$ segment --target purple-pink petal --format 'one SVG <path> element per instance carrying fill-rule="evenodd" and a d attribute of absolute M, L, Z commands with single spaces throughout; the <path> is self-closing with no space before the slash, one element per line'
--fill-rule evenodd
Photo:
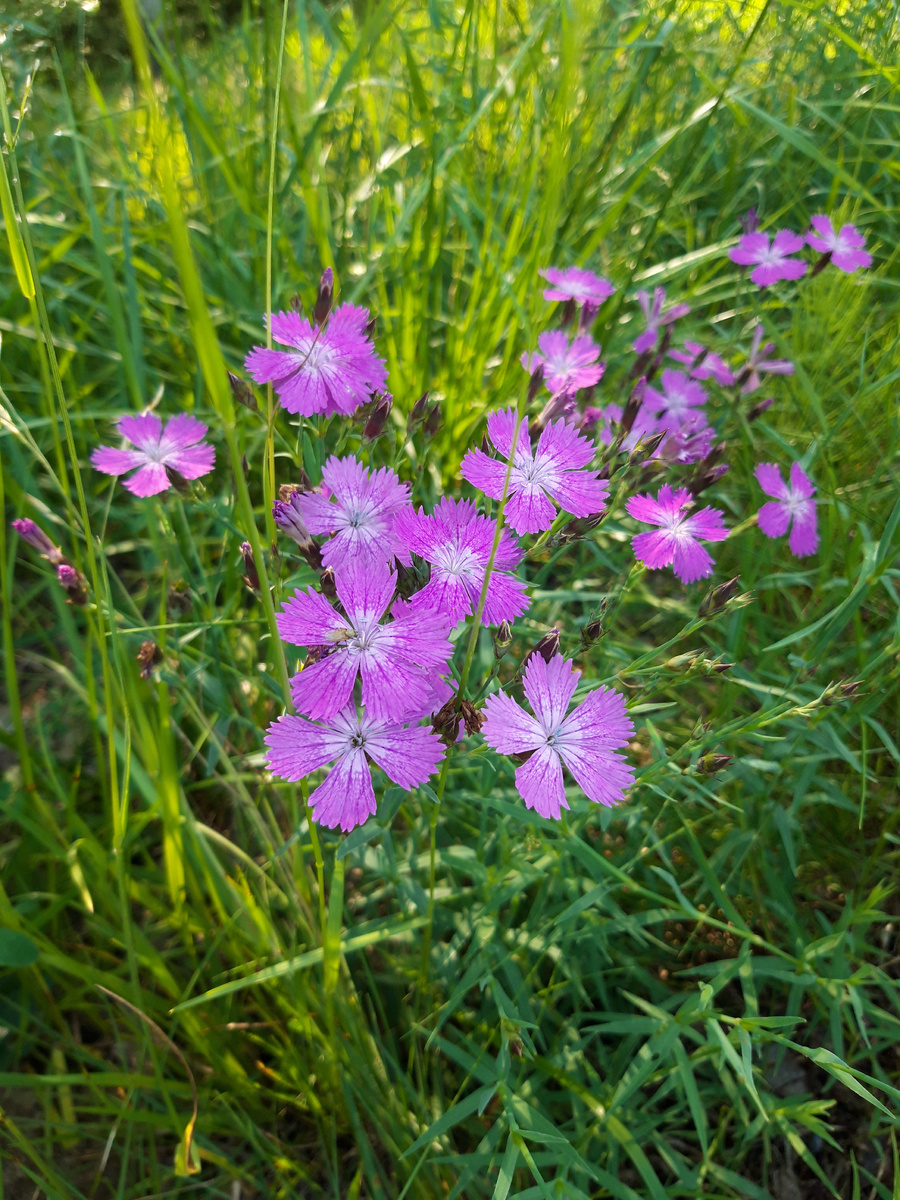
<path fill-rule="evenodd" d="M 347 832 L 360 825 L 376 812 L 376 804 L 369 766 L 362 748 L 349 751 L 337 761 L 325 780 L 311 793 L 309 801 L 316 822 L 327 828 L 340 827 L 343 832 Z"/>
<path fill-rule="evenodd" d="M 562 722 L 578 684 L 581 672 L 575 669 L 571 661 L 565 659 L 560 655 L 553 656 L 547 663 L 540 654 L 535 654 L 530 659 L 523 678 L 523 685 L 526 696 L 541 726 L 548 735 L 554 733 Z"/>
<path fill-rule="evenodd" d="M 543 291 L 543 298 L 548 301 L 566 301 L 571 299 L 579 303 L 587 302 L 598 305 L 615 292 L 615 288 L 605 279 L 589 271 L 575 267 L 564 269 L 549 267 L 538 272 L 551 286 Z"/>
<path fill-rule="evenodd" d="M 562 767 L 559 755 L 551 746 L 545 745 L 539 749 L 523 764 L 517 768 L 515 775 L 517 788 L 527 808 L 537 811 L 539 815 L 545 818 L 560 819 L 561 808 L 570 809 L 564 792 Z"/>

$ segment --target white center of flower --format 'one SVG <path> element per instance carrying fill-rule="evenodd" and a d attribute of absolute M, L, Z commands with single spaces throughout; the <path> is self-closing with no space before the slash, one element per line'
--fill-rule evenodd
<path fill-rule="evenodd" d="M 451 575 L 462 577 L 471 573 L 477 564 L 476 557 L 471 549 L 462 547 L 454 543 L 448 543 L 437 551 L 435 557 L 435 565 Z"/>
<path fill-rule="evenodd" d="M 312 343 L 306 348 L 295 353 L 292 357 L 297 367 L 304 371 L 322 374 L 330 374 L 337 356 L 332 348 L 325 344 L 320 339 Z"/>

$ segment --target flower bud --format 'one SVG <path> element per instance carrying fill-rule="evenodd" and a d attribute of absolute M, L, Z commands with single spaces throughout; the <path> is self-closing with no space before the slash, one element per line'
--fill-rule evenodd
<path fill-rule="evenodd" d="M 412 407 L 408 415 L 407 422 L 407 431 L 411 432 L 414 427 L 424 420 L 428 412 L 428 404 L 429 392 L 426 390 L 420 398 L 415 403 Z"/>
<path fill-rule="evenodd" d="M 579 325 L 579 333 L 583 335 L 588 333 L 595 320 L 600 309 L 600 306 L 589 301 L 585 301 L 582 307 Z"/>
<path fill-rule="evenodd" d="M 426 437 L 431 438 L 435 435 L 440 427 L 441 419 L 440 406 L 438 402 L 435 402 L 428 412 L 423 425 L 423 431 Z"/>
<path fill-rule="evenodd" d="M 329 600 L 333 600 L 337 598 L 337 591 L 334 571 L 330 568 L 326 568 L 322 573 L 320 577 L 320 586 L 322 594 Z"/>
<path fill-rule="evenodd" d="M 163 662 L 163 655 L 159 646 L 150 639 L 142 643 L 136 658 L 140 666 L 140 676 L 147 680 L 151 679 L 153 667 Z"/>
<path fill-rule="evenodd" d="M 60 548 L 56 547 L 49 538 L 33 520 L 27 518 L 12 520 L 11 526 L 19 536 L 24 541 L 35 549 L 54 566 L 58 566 L 67 562 Z"/>
<path fill-rule="evenodd" d="M 700 472 L 691 479 L 688 484 L 688 489 L 695 498 L 710 486 L 714 484 L 730 470 L 729 464 L 721 463 Z"/>
<path fill-rule="evenodd" d="M 544 378 L 544 369 L 543 364 L 539 364 L 532 372 L 530 377 L 527 398 L 527 404 L 531 404 L 535 399 L 541 389 Z"/>
<path fill-rule="evenodd" d="M 574 318 L 576 310 L 576 301 L 571 297 L 565 301 L 561 315 L 560 324 L 563 329 L 567 328 Z"/>
<path fill-rule="evenodd" d="M 649 366 L 652 363 L 654 356 L 653 350 L 648 350 L 639 355 L 636 359 L 629 373 L 628 378 L 633 379 L 638 379 L 645 376 Z"/>
<path fill-rule="evenodd" d="M 560 631 L 554 628 L 547 631 L 535 645 L 526 655 L 522 662 L 521 671 L 524 673 L 532 657 L 539 655 L 548 663 L 551 658 L 560 653 Z"/>
<path fill-rule="evenodd" d="M 581 635 L 582 648 L 586 649 L 598 642 L 601 638 L 605 636 L 606 630 L 603 625 L 602 619 L 608 606 L 604 600 L 601 605 L 600 615 L 594 617 L 582 628 Z"/>
<path fill-rule="evenodd" d="M 760 401 L 756 404 L 748 411 L 746 419 L 750 423 L 754 422 L 766 412 L 774 403 L 774 397 L 770 397 Z"/>
<path fill-rule="evenodd" d="M 817 275 L 831 262 L 833 251 L 829 250 L 818 259 L 814 265 L 810 273 L 811 278 Z"/>
<path fill-rule="evenodd" d="M 511 624 L 507 621 L 503 621 L 492 635 L 493 644 L 495 659 L 499 660 L 503 658 L 512 642 L 513 638 Z"/>
<path fill-rule="evenodd" d="M 68 563 L 63 563 L 57 566 L 57 578 L 59 583 L 68 594 L 68 602 L 81 606 L 85 605 L 87 601 L 87 589 L 85 577 Z"/>
<path fill-rule="evenodd" d="M 191 489 L 189 481 L 180 473 L 175 469 L 164 463 L 164 468 L 168 481 L 176 490 L 179 494 L 184 495 L 189 494 Z"/>
<path fill-rule="evenodd" d="M 712 775 L 726 768 L 733 760 L 733 756 L 724 754 L 717 754 L 712 753 L 701 756 L 696 765 L 696 769 L 698 773 L 703 774 Z"/>
<path fill-rule="evenodd" d="M 390 393 L 386 392 L 379 397 L 366 422 L 363 431 L 363 439 L 374 440 L 382 434 L 393 406 L 393 398 Z"/>
<path fill-rule="evenodd" d="M 668 435 L 668 429 L 652 434 L 640 440 L 629 456 L 628 465 L 632 466 L 652 458 Z"/>
<path fill-rule="evenodd" d="M 566 544 L 583 539 L 594 529 L 600 525 L 607 513 L 604 512 L 581 518 L 574 518 L 565 524 L 556 536 L 559 544 Z"/>
<path fill-rule="evenodd" d="M 373 317 L 365 324 L 364 331 L 366 338 L 373 339 L 377 325 L 377 317 Z"/>
<path fill-rule="evenodd" d="M 737 596 L 740 590 L 740 582 L 739 577 L 735 577 L 728 581 L 713 587 L 704 598 L 699 607 L 698 612 L 699 617 L 708 617 L 723 611 L 731 600 Z"/>
<path fill-rule="evenodd" d="M 232 393 L 235 400 L 244 407 L 251 411 L 258 411 L 258 407 L 256 399 L 249 385 L 237 375 L 231 371 L 227 371 L 227 375 Z"/>
<path fill-rule="evenodd" d="M 299 546 L 299 551 L 310 567 L 319 572 L 322 567 L 322 556 L 320 547 L 311 540 L 308 544 Z"/>
<path fill-rule="evenodd" d="M 739 218 L 743 233 L 746 234 L 756 232 L 759 226 L 759 221 L 755 207 L 752 207 Z"/>
<path fill-rule="evenodd" d="M 303 304 L 299 293 L 295 293 L 292 297 L 290 303 L 290 308 L 297 313 L 303 313 Z"/>
<path fill-rule="evenodd" d="M 287 502 L 280 499 L 273 502 L 272 514 L 276 525 L 299 546 L 304 547 L 312 541 L 311 536 L 302 516 L 299 502 L 300 493 L 293 490 Z"/>
<path fill-rule="evenodd" d="M 255 592 L 259 592 L 260 588 L 260 582 L 254 559 L 252 547 L 249 542 L 245 541 L 241 545 L 240 549 L 242 557 L 244 569 L 244 573 L 243 577 L 245 582 L 250 589 Z"/>
<path fill-rule="evenodd" d="M 333 300 L 333 272 L 331 267 L 327 267 L 323 272 L 320 281 L 314 309 L 314 319 L 316 324 L 321 327 L 327 318 L 332 308 Z"/>
<path fill-rule="evenodd" d="M 403 600 L 409 600 L 422 585 L 420 580 L 415 570 L 407 567 L 396 558 L 394 562 L 397 579 L 397 593 Z"/>
<path fill-rule="evenodd" d="M 642 376 L 635 384 L 626 403 L 620 423 L 620 431 L 623 436 L 627 436 L 630 432 L 641 408 L 647 385 L 647 378 Z"/>

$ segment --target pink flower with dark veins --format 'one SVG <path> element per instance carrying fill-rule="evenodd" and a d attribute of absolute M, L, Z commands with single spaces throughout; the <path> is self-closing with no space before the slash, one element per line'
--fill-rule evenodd
<path fill-rule="evenodd" d="M 525 369 L 531 374 L 539 365 L 543 367 L 545 385 L 553 394 L 572 394 L 582 388 L 590 387 L 600 381 L 605 369 L 605 363 L 597 361 L 602 350 L 588 335 L 577 336 L 570 344 L 566 334 L 558 329 L 541 333 L 538 339 L 538 350 L 531 355 L 523 354 L 520 361 Z"/>
<path fill-rule="evenodd" d="M 634 341 L 633 348 L 637 354 L 642 354 L 656 347 L 660 329 L 671 324 L 691 311 L 690 306 L 684 303 L 675 305 L 664 311 L 666 292 L 664 288 L 658 287 L 654 290 L 652 302 L 648 292 L 641 290 L 637 292 L 636 296 L 645 320 L 646 328 Z"/>
<path fill-rule="evenodd" d="M 869 268 L 873 260 L 871 254 L 864 250 L 865 236 L 859 233 L 854 225 L 846 224 L 836 231 L 828 215 L 818 214 L 810 219 L 814 231 L 806 234 L 806 243 L 823 254 L 829 255 L 832 264 L 846 273 L 852 273 L 861 268 Z"/>
<path fill-rule="evenodd" d="M 722 511 L 706 507 L 692 514 L 693 497 L 687 488 L 674 489 L 668 484 L 661 487 L 657 498 L 647 495 L 632 496 L 626 503 L 626 510 L 635 520 L 660 527 L 655 531 L 638 534 L 631 540 L 635 556 L 650 569 L 658 569 L 671 565 L 677 577 L 685 584 L 712 575 L 714 561 L 698 540 L 719 541 L 727 539 L 729 531 L 724 525 Z"/>
<path fill-rule="evenodd" d="M 761 507 L 758 514 L 758 526 L 767 537 L 774 538 L 781 537 L 790 529 L 789 547 L 796 557 L 806 557 L 816 552 L 819 542 L 815 496 L 816 489 L 797 461 L 791 465 L 789 483 L 785 484 L 779 466 L 762 462 L 756 467 L 755 475 L 764 493 L 775 498 Z"/>
<path fill-rule="evenodd" d="M 661 391 L 647 385 L 642 403 L 645 408 L 656 416 L 658 429 L 666 428 L 673 434 L 695 412 L 696 408 L 706 402 L 707 394 L 701 385 L 680 371 L 668 368 L 661 373 Z"/>
<path fill-rule="evenodd" d="M 297 311 L 272 313 L 271 326 L 273 339 L 291 349 L 281 350 L 256 347 L 246 356 L 245 369 L 258 384 L 272 383 L 286 412 L 308 416 L 321 413 L 327 415 L 349 415 L 384 388 L 387 380 L 386 365 L 377 355 L 365 332 L 369 314 L 365 309 L 345 303 L 334 311 L 323 326 L 313 325 Z"/>
<path fill-rule="evenodd" d="M 539 532 L 550 528 L 556 516 L 555 502 L 566 512 L 579 517 L 594 515 L 604 510 L 609 484 L 585 469 L 594 457 L 594 445 L 564 421 L 552 422 L 544 427 L 536 446 L 532 449 L 527 423 L 524 419 L 520 425 L 504 515 L 510 526 L 519 534 Z M 499 501 L 502 495 L 516 422 L 516 410 L 511 408 L 492 413 L 487 421 L 488 437 L 502 458 L 491 458 L 479 449 L 470 449 L 463 461 L 460 469 L 462 476 L 486 495 Z"/>
<path fill-rule="evenodd" d="M 197 479 L 213 470 L 215 454 L 214 447 L 202 441 L 209 428 L 196 418 L 187 414 L 179 414 L 171 418 L 164 427 L 160 417 L 151 411 L 137 416 L 123 416 L 117 423 L 118 431 L 133 445 L 134 450 L 100 446 L 91 453 L 90 461 L 97 470 L 110 475 L 119 476 L 136 468 L 136 473 L 122 485 L 138 497 L 146 498 L 165 491 L 172 486 L 166 467 L 188 480 Z"/>
<path fill-rule="evenodd" d="M 377 720 L 351 704 L 327 721 L 314 723 L 301 717 L 285 714 L 270 726 L 266 735 L 268 765 L 275 776 L 297 783 L 326 764 L 335 763 L 325 780 L 311 792 L 309 800 L 315 821 L 328 828 L 340 827 L 345 833 L 364 822 L 377 811 L 369 760 L 381 768 L 392 782 L 407 789 L 419 786 L 435 773 L 446 750 L 438 737 L 427 728 Z"/>
<path fill-rule="evenodd" d="M 563 269 L 551 267 L 538 271 L 550 285 L 543 293 L 544 300 L 565 302 L 571 300 L 578 304 L 588 303 L 596 309 L 617 290 L 606 280 L 589 271 L 575 267 Z"/>
<path fill-rule="evenodd" d="M 501 754 L 530 756 L 515 772 L 516 786 L 526 805 L 546 818 L 560 819 L 561 809 L 569 808 L 563 784 L 564 765 L 590 800 L 610 807 L 619 802 L 634 780 L 633 770 L 618 750 L 626 745 L 634 729 L 621 694 L 605 687 L 595 688 L 570 714 L 566 715 L 581 674 L 570 661 L 556 655 L 546 662 L 538 653 L 530 659 L 523 678 L 524 691 L 533 711 L 533 716 L 503 691 L 490 695 L 485 702 L 485 720 L 482 730 L 486 743 Z"/>
<path fill-rule="evenodd" d="M 425 605 L 442 613 L 453 624 L 476 611 L 483 586 L 497 524 L 477 511 L 473 501 L 444 497 L 431 515 L 409 509 L 397 515 L 394 532 L 409 550 L 431 564 L 431 580 L 411 599 L 412 606 Z M 522 550 L 504 529 L 501 535 L 490 578 L 483 615 L 484 624 L 499 624 L 504 621 L 512 622 L 529 608 L 525 582 L 512 575 L 522 558 Z"/>
<path fill-rule="evenodd" d="M 400 599 L 391 607 L 397 576 L 384 564 L 347 562 L 334 579 L 343 614 L 316 590 L 296 591 L 276 617 L 281 638 L 294 645 L 323 648 L 325 652 L 290 681 L 295 705 L 302 714 L 317 720 L 330 720 L 350 703 L 358 676 L 362 682 L 362 703 L 373 719 L 399 723 L 425 710 L 435 688 L 436 677 L 446 673 L 452 647 L 447 637 L 447 618 L 422 604 L 414 610 Z M 390 606 L 393 620 L 384 620 Z"/>
<path fill-rule="evenodd" d="M 764 232 L 752 232 L 743 235 L 736 246 L 729 251 L 730 260 L 742 266 L 755 266 L 749 278 L 760 287 L 768 286 L 780 280 L 797 280 L 806 273 L 808 266 L 806 262 L 791 257 L 804 247 L 805 237 L 790 230 L 784 229 L 776 232 L 772 241 Z"/>
<path fill-rule="evenodd" d="M 410 562 L 409 555 L 393 531 L 395 516 L 410 505 L 410 485 L 401 482 L 395 473 L 387 467 L 369 472 L 355 457 L 338 458 L 331 455 L 322 470 L 323 492 L 308 492 L 300 495 L 297 501 L 302 516 L 311 534 L 332 534 L 322 549 L 322 563 L 338 572 L 349 562 L 391 563 L 396 556 L 407 566 Z"/>

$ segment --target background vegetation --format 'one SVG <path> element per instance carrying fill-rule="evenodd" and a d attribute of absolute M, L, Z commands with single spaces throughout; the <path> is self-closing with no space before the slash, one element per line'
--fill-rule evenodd
<path fill-rule="evenodd" d="M 142 78 L 133 71 L 127 25 L 102 8 L 43 7 L 0 17 L 9 114 L 4 162 L 26 224 L 5 220 L 12 253 L 0 263 L 4 663 L 0 1024 L 2 1195 L 267 1197 L 869 1197 L 900 1196 L 895 1114 L 900 1094 L 897 913 L 898 631 L 898 11 L 889 3 L 690 2 L 321 3 L 258 3 L 161 11 Z M 610 632 L 579 664 L 635 696 L 641 780 L 626 808 L 602 813 L 582 799 L 560 826 L 536 818 L 477 756 L 459 759 L 438 824 L 435 937 L 422 975 L 431 798 L 388 791 L 369 842 L 326 835 L 327 938 L 319 937 L 317 879 L 295 792 L 263 774 L 261 731 L 282 705 L 261 608 L 241 582 L 240 457 L 262 530 L 262 424 L 222 394 L 218 352 L 233 369 L 260 335 L 270 264 L 273 307 L 312 298 L 321 267 L 333 263 L 343 294 L 375 312 L 399 420 L 425 387 L 442 400 L 443 426 L 410 468 L 447 487 L 484 414 L 520 388 L 519 353 L 534 346 L 539 266 L 589 264 L 617 283 L 601 339 L 613 359 L 632 339 L 633 288 L 663 283 L 693 304 L 688 333 L 714 328 L 733 345 L 755 311 L 797 369 L 761 422 L 735 424 L 731 472 L 711 496 L 735 525 L 758 505 L 752 465 L 806 454 L 821 494 L 822 550 L 803 562 L 755 534 L 720 546 L 719 579 L 737 576 L 752 602 L 703 625 L 694 621 L 703 590 L 652 580 L 629 593 Z M 154 402 L 210 422 L 219 462 L 200 500 L 142 504 L 86 467 L 117 414 Z M 804 282 L 792 309 L 752 295 L 724 257 L 748 207 L 799 230 L 818 210 L 852 214 L 877 256 L 866 278 L 826 273 Z M 625 532 L 615 527 L 536 568 L 537 603 L 517 630 L 513 658 L 562 617 L 570 654 L 592 612 L 619 585 Z M 15 516 L 34 516 L 90 576 L 96 607 L 71 608 L 46 565 L 6 532 Z M 164 648 L 161 682 L 140 679 L 134 655 L 147 637 Z M 280 483 L 299 448 L 313 475 L 323 447 L 278 443 Z M 269 556 L 277 594 L 303 576 L 295 561 Z M 672 658 L 688 650 L 735 664 L 724 676 Z M 734 757 L 718 776 L 703 776 L 697 760 L 712 751 Z M 862 681 L 856 697 L 816 702 L 838 680 Z M 612 371 L 601 395 L 618 400 L 623 385 Z"/>

